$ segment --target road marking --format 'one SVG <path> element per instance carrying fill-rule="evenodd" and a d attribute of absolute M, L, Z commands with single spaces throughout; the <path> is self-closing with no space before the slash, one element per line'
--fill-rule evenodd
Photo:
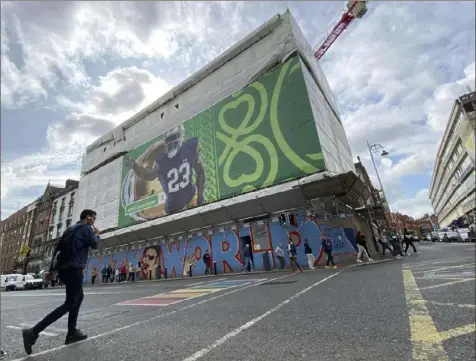
<path fill-rule="evenodd" d="M 426 262 L 412 263 L 413 262 L 404 263 L 404 266 L 415 268 L 425 267 L 429 265 L 441 264 L 446 263 L 459 262 L 462 260 L 466 259 L 475 258 L 472 256 L 468 256 L 468 257 L 448 259 L 444 261 L 430 262 L 424 261 Z"/>
<path fill-rule="evenodd" d="M 2 294 L 2 298 L 6 296 L 9 297 L 61 297 L 65 298 L 65 293 L 64 291 L 60 293 L 36 293 L 32 292 L 24 293 L 10 293 L 3 295 L 3 292 Z M 86 295 L 104 295 L 125 294 L 130 294 L 137 293 L 137 291 L 121 292 L 109 292 L 105 291 L 107 292 L 83 292 L 85 296 Z"/>
<path fill-rule="evenodd" d="M 69 331 L 66 329 L 58 328 L 49 326 L 48 329 L 57 332 L 62 333 L 66 333 Z M 33 323 L 19 323 L 19 326 L 25 327 L 29 327 L 30 328 L 36 325 L 32 324 Z"/>
<path fill-rule="evenodd" d="M 405 293 L 405 298 L 407 302 L 411 334 L 412 350 L 413 360 L 425 361 L 430 360 L 448 361 L 449 358 L 441 342 L 442 340 L 430 315 L 412 272 L 409 270 L 403 270 L 403 277 Z"/>
<path fill-rule="evenodd" d="M 449 266 L 436 269 L 428 270 L 425 272 L 431 271 L 429 272 L 434 272 L 451 269 L 466 267 L 471 267 L 473 270 L 475 263 L 470 263 L 472 264 L 466 264 L 453 266 Z M 419 271 L 415 273 L 419 273 L 424 272 L 426 271 Z"/>
<path fill-rule="evenodd" d="M 168 292 L 146 297 L 142 297 L 138 299 L 129 300 L 114 304 L 117 306 L 156 306 L 161 307 L 174 304 L 194 298 L 200 297 L 228 289 L 241 286 L 259 281 L 266 280 L 267 279 L 240 279 L 238 280 L 229 280 L 225 281 L 215 280 L 204 285 L 197 285 Z"/>
<path fill-rule="evenodd" d="M 441 287 L 445 287 L 460 283 L 462 283 L 470 281 L 474 281 L 475 279 L 473 276 L 472 278 L 468 278 L 460 279 L 455 281 L 447 282 L 435 285 L 421 287 L 420 289 L 422 290 L 426 290 L 433 289 Z"/>
<path fill-rule="evenodd" d="M 43 331 L 39 334 L 44 336 L 51 337 L 58 336 L 58 334 L 54 333 L 52 333 Z M 11 325 L 7 325 L 6 328 L 18 330 L 23 330 L 23 327 Z"/>
<path fill-rule="evenodd" d="M 71 345 L 64 345 L 49 349 L 21 358 L 15 359 L 9 361 L 31 361 L 34 357 L 43 355 L 51 353 L 72 346 L 88 342 L 92 340 L 113 334 L 137 326 L 180 312 L 213 300 L 224 297 L 242 290 L 257 286 L 265 283 L 270 282 L 290 276 L 291 275 L 285 275 L 267 280 L 268 279 L 238 288 L 232 290 L 210 298 L 201 301 L 184 307 L 161 314 L 145 320 L 138 321 L 134 323 L 110 330 L 100 334 L 88 337 L 88 339 L 76 343 Z"/>
<path fill-rule="evenodd" d="M 424 300 L 428 303 L 439 306 L 447 306 L 461 308 L 471 308 L 476 309 L 476 305 L 472 304 L 466 304 L 452 303 L 448 303 L 435 301 L 429 300 Z"/>
<path fill-rule="evenodd" d="M 440 337 L 441 335 L 442 340 L 448 340 L 448 339 L 468 334 L 476 331 L 476 323 L 471 323 L 473 324 L 468 324 L 463 326 L 454 328 L 449 330 L 440 332 Z"/>
<path fill-rule="evenodd" d="M 210 352 L 210 351 L 224 343 L 231 338 L 236 336 L 245 330 L 249 328 L 264 318 L 268 316 L 294 300 L 303 294 L 307 292 L 322 283 L 341 273 L 344 270 L 341 270 L 319 281 L 297 293 L 293 296 L 282 302 L 269 310 L 263 314 L 251 320 L 245 324 L 234 330 L 230 332 L 208 346 L 198 351 L 192 355 L 184 359 L 183 361 L 193 361 L 197 360 L 201 358 Z"/>

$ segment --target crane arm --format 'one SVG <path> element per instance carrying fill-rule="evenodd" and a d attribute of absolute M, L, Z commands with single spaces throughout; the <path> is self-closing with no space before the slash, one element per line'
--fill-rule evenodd
<path fill-rule="evenodd" d="M 347 29 L 354 19 L 362 17 L 367 12 L 366 1 L 350 0 L 347 5 L 347 11 L 345 11 L 338 23 L 334 27 L 327 35 L 322 42 L 320 46 L 318 46 L 314 54 L 314 55 L 319 61 L 322 57 L 335 41 L 342 33 L 346 29 Z"/>

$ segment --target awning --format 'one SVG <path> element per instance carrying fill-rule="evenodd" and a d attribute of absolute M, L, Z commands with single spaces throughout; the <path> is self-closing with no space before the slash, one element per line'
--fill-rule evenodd
<path fill-rule="evenodd" d="M 370 195 L 368 188 L 353 171 L 333 176 L 326 172 L 324 172 L 264 189 L 255 191 L 224 200 L 152 220 L 113 231 L 102 235 L 101 249 L 116 247 L 128 244 L 147 241 L 151 244 L 162 242 L 168 239 L 178 239 L 182 236 L 206 232 L 212 228 L 218 228 L 228 225 L 234 225 L 240 220 L 278 213 L 285 210 L 309 208 L 311 200 L 334 195 L 342 202 L 354 208 L 361 206 Z"/>

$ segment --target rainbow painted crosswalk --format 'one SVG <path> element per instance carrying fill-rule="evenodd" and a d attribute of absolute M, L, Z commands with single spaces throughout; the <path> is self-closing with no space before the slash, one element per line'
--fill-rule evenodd
<path fill-rule="evenodd" d="M 193 286 L 147 297 L 126 301 L 117 304 L 115 305 L 128 306 L 158 306 L 156 307 L 172 305 L 187 300 L 207 295 L 228 289 L 242 286 L 266 280 L 267 279 L 241 279 L 237 280 L 221 280 L 203 283 Z"/>

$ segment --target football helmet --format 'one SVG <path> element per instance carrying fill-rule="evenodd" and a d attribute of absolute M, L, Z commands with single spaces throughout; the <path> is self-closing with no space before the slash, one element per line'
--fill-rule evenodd
<path fill-rule="evenodd" d="M 185 130 L 183 124 L 181 124 L 169 130 L 166 134 L 164 151 L 168 158 L 173 158 L 178 152 L 181 148 L 183 144 L 184 140 L 184 136 Z"/>

